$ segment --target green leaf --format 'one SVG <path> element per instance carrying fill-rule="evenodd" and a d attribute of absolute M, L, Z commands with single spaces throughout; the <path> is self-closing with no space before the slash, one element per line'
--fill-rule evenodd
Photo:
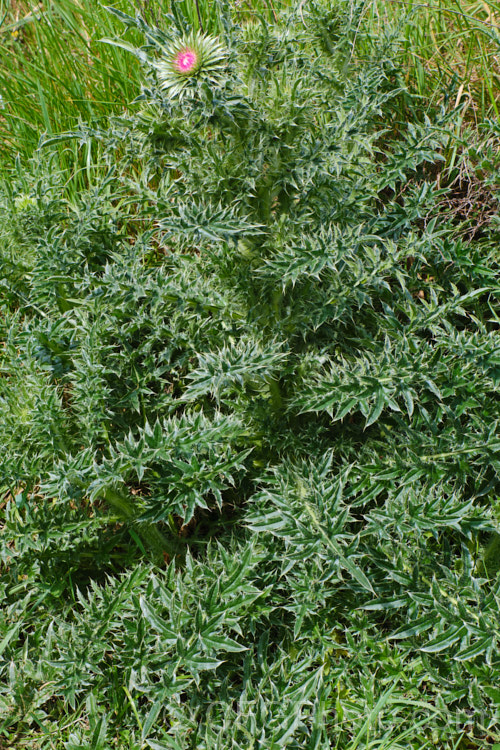
<path fill-rule="evenodd" d="M 437 653 L 448 648 L 467 634 L 467 628 L 462 625 L 458 625 L 450 628 L 439 635 L 425 646 L 420 647 L 421 650 L 430 653 Z"/>
<path fill-rule="evenodd" d="M 218 651 L 237 652 L 248 650 L 248 647 L 244 646 L 227 636 L 219 635 L 205 634 L 200 632 L 200 638 L 203 644 Z"/>
<path fill-rule="evenodd" d="M 142 743 L 146 740 L 149 733 L 153 728 L 158 717 L 164 705 L 163 701 L 158 700 L 153 703 L 144 721 L 141 736 Z"/>
<path fill-rule="evenodd" d="M 404 606 L 409 604 L 406 598 L 395 597 L 388 599 L 382 599 L 367 603 L 361 606 L 360 609 L 372 611 L 399 609 Z"/>
<path fill-rule="evenodd" d="M 485 693 L 495 703 L 497 707 L 500 707 L 500 689 L 494 686 L 490 685 L 483 685 L 482 688 Z"/>
<path fill-rule="evenodd" d="M 218 668 L 224 661 L 201 655 L 198 656 L 194 655 L 192 656 L 186 656 L 183 665 L 189 669 L 193 670 L 196 673 L 201 671 L 214 670 Z"/>
<path fill-rule="evenodd" d="M 373 407 L 368 415 L 366 420 L 365 427 L 368 427 L 377 421 L 383 410 L 386 404 L 386 397 L 383 391 L 379 390 L 377 394 L 375 402 Z"/>
<path fill-rule="evenodd" d="M 436 619 L 435 615 L 429 614 L 417 619 L 412 625 L 408 626 L 407 625 L 403 626 L 390 635 L 388 639 L 395 640 L 400 640 L 419 635 L 424 632 L 435 626 Z"/>
<path fill-rule="evenodd" d="M 92 735 L 91 745 L 90 746 L 91 750 L 102 750 L 106 739 L 107 725 L 106 717 L 102 716 L 97 723 L 97 724 Z"/>
<path fill-rule="evenodd" d="M 169 644 L 177 644 L 178 636 L 175 632 L 165 621 L 161 619 L 155 611 L 146 603 L 145 599 L 142 595 L 139 599 L 141 612 L 145 618 L 158 634 L 159 633 L 162 637 L 162 642 Z"/>
<path fill-rule="evenodd" d="M 375 594 L 372 585 L 364 573 L 353 561 L 345 557 L 340 546 L 337 542 L 330 538 L 319 522 L 311 505 L 307 501 L 304 505 L 308 513 L 315 528 L 318 530 L 326 545 L 332 549 L 337 556 L 342 567 L 347 570 L 360 585 L 367 590 Z"/>
<path fill-rule="evenodd" d="M 0 643 L 0 656 L 2 655 L 9 643 L 11 639 L 15 637 L 18 633 L 22 625 L 22 620 L 8 629 L 6 634 Z"/>
<path fill-rule="evenodd" d="M 153 750 L 184 750 L 177 742 L 174 738 L 167 735 L 163 735 L 163 740 L 165 740 L 161 742 L 154 740 L 146 740 L 147 745 Z"/>
<path fill-rule="evenodd" d="M 491 645 L 493 639 L 490 635 L 477 640 L 471 644 L 459 651 L 453 658 L 458 661 L 467 661 L 473 659 L 482 654 L 487 652 Z"/>

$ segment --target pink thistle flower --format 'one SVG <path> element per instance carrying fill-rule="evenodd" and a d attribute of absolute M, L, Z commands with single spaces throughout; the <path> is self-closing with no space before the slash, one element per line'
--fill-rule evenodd
<path fill-rule="evenodd" d="M 215 83 L 221 78 L 227 59 L 227 51 L 222 45 L 217 38 L 197 32 L 191 32 L 189 35 L 176 39 L 163 49 L 163 57 L 155 63 L 161 88 L 166 92 L 170 99 L 180 99 L 186 96 L 193 96 L 197 90 L 197 86 L 200 82 Z"/>
<path fill-rule="evenodd" d="M 181 73 L 188 74 L 196 68 L 198 61 L 198 56 L 195 50 L 189 47 L 185 47 L 177 52 L 173 60 L 173 67 L 177 69 Z"/>

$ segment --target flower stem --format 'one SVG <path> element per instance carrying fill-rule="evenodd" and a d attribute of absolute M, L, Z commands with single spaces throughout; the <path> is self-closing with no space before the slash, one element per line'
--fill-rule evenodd
<path fill-rule="evenodd" d="M 197 13 L 200 29 L 202 32 L 203 33 L 204 33 L 204 29 L 201 17 L 200 9 L 198 0 L 195 0 L 195 2 Z"/>
<path fill-rule="evenodd" d="M 276 412 L 281 412 L 283 408 L 283 397 L 278 378 L 270 381 L 269 387 L 271 398 L 271 404 Z M 274 323 L 279 323 L 281 316 L 281 310 L 282 294 L 281 289 L 278 288 L 273 291 L 271 298 L 271 318 Z"/>
<path fill-rule="evenodd" d="M 179 545 L 178 541 L 172 538 L 167 538 L 158 528 L 154 523 L 138 523 L 135 528 L 139 536 L 152 553 L 154 558 L 162 559 L 166 553 L 172 559 L 179 551 Z M 135 504 L 131 499 L 109 488 L 102 492 L 102 495 L 104 500 L 115 509 L 124 520 L 134 523 L 136 512 Z"/>

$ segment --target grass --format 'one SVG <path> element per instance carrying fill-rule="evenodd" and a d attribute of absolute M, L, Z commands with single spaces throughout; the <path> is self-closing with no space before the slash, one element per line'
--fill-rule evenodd
<path fill-rule="evenodd" d="M 30 156 L 36 148 L 42 133 L 53 134 L 73 128 L 80 117 L 87 122 L 98 121 L 115 111 L 119 111 L 139 93 L 140 75 L 136 61 L 115 48 L 100 42 L 101 37 L 113 36 L 122 31 L 119 22 L 98 3 L 88 0 L 78 3 L 71 0 L 50 0 L 47 6 L 42 10 L 7 6 L 3 11 L 4 22 L 0 30 L 0 88 L 2 92 L 3 110 L 0 122 L 0 159 L 4 165 L 11 163 L 18 153 L 24 159 Z M 61 154 L 63 163 L 70 164 L 75 156 L 71 154 Z M 122 3 L 123 9 L 130 10 L 129 3 Z"/>
<path fill-rule="evenodd" d="M 461 2 L 457 0 L 433 0 L 429 2 L 374 0 L 370 8 L 370 23 L 374 25 L 394 24 L 400 26 L 404 39 L 401 52 L 406 72 L 406 79 L 410 89 L 415 91 L 433 106 L 442 101 L 447 106 L 462 107 L 462 117 L 476 126 L 487 118 L 499 115 L 500 88 L 500 3 L 491 1 Z"/>

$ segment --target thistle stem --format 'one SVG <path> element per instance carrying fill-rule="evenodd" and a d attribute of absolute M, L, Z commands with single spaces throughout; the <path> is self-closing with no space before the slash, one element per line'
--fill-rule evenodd
<path fill-rule="evenodd" d="M 168 539 L 158 528 L 155 524 L 152 523 L 136 524 L 136 530 L 139 536 L 155 557 L 160 558 L 166 553 L 170 558 L 174 557 L 179 551 L 179 545 L 177 541 L 173 539 Z M 103 499 L 109 504 L 114 507 L 125 520 L 133 522 L 135 514 L 134 502 L 131 499 L 108 488 L 103 493 Z"/>
<path fill-rule="evenodd" d="M 278 379 L 272 379 L 269 385 L 272 406 L 277 413 L 283 410 L 283 397 Z M 282 292 L 279 288 L 273 291 L 271 299 L 272 320 L 277 323 L 280 321 L 281 313 Z"/>
<path fill-rule="evenodd" d="M 204 29 L 201 17 L 200 9 L 198 0 L 195 0 L 195 2 L 197 13 L 200 29 L 202 32 L 203 33 L 204 33 Z"/>
<path fill-rule="evenodd" d="M 125 521 L 135 526 L 135 529 L 147 548 L 152 552 L 152 556 L 156 559 L 163 559 L 166 554 L 171 559 L 178 555 L 181 548 L 181 542 L 177 538 L 165 536 L 154 523 L 135 523 L 137 514 L 137 510 L 136 505 L 131 498 L 117 492 L 110 487 L 102 491 L 101 495 L 104 500 L 117 511 L 118 515 Z M 82 488 L 85 488 L 85 484 L 80 480 L 73 478 L 73 481 Z"/>

